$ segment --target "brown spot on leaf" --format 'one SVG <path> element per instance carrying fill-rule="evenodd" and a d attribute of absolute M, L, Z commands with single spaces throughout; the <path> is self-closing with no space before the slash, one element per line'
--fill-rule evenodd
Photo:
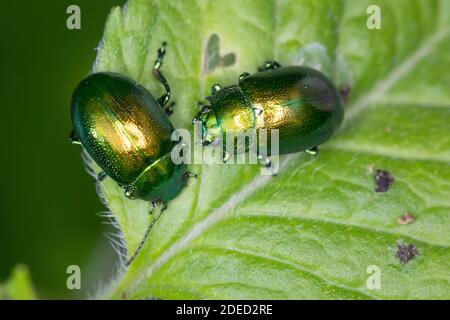
<path fill-rule="evenodd" d="M 397 223 L 401 225 L 405 225 L 409 224 L 415 220 L 415 218 L 412 214 L 408 213 L 402 215 L 397 219 Z"/>
<path fill-rule="evenodd" d="M 378 192 L 387 192 L 390 186 L 394 181 L 394 178 L 392 177 L 388 171 L 382 170 L 377 169 L 374 176 L 376 185 L 375 191 Z"/>
<path fill-rule="evenodd" d="M 203 58 L 203 73 L 209 73 L 213 72 L 216 68 L 221 67 L 227 67 L 233 65 L 236 61 L 236 56 L 234 52 L 227 53 L 222 56 L 220 53 L 220 40 L 219 35 L 214 33 L 210 37 L 208 40 L 207 46 L 204 53 Z"/>
<path fill-rule="evenodd" d="M 396 255 L 399 259 L 402 264 L 406 264 L 407 263 L 412 259 L 419 254 L 419 253 L 416 247 L 412 244 L 398 244 Z"/>

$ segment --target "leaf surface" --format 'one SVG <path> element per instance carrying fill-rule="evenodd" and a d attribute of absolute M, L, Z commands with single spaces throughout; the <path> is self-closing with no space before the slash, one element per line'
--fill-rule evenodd
<path fill-rule="evenodd" d="M 109 15 L 94 71 L 115 71 L 129 76 L 144 85 L 157 98 L 163 91 L 151 73 L 158 46 L 164 41 L 168 42 L 167 55 L 162 69 L 172 87 L 176 110 L 171 119 L 176 127 L 193 129 L 189 122 L 197 111 L 197 102 L 209 93 L 210 86 L 217 82 L 228 85 L 236 83 L 238 75 L 245 71 L 252 73 L 267 59 L 275 59 L 283 65 L 304 64 L 321 70 L 339 85 L 350 85 L 351 92 L 342 129 L 324 145 L 316 158 L 301 153 L 281 157 L 280 173 L 276 177 L 262 176 L 256 165 L 192 165 L 189 170 L 199 174 L 169 205 L 136 260 L 104 293 L 107 298 L 208 298 L 363 299 L 450 298 L 450 126 L 450 55 L 449 1 L 375 1 L 382 11 L 382 30 L 370 30 L 366 27 L 367 9 L 374 1 L 315 1 L 309 0 L 281 1 L 155 1 L 131 0 L 124 9 L 114 8 Z M 123 190 L 107 178 L 99 187 L 119 226 L 129 255 L 137 247 L 151 218 L 148 213 L 149 203 L 124 198 Z M 396 181 L 386 193 L 376 193 L 373 174 L 376 169 L 388 170 Z M 215 33 L 219 37 L 219 57 L 235 57 L 234 64 L 211 64 L 208 42 Z M 395 252 L 399 243 L 414 243 L 420 254 L 406 264 L 400 264 Z M 369 289 L 367 267 L 375 265 L 381 270 L 381 289 Z M 397 218 L 406 213 L 414 214 L 415 220 L 407 225 L 397 224 Z"/>

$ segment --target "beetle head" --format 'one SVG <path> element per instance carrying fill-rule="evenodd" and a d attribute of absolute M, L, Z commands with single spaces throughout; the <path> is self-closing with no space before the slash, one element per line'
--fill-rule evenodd
<path fill-rule="evenodd" d="M 198 126 L 198 131 L 202 139 L 202 145 L 208 145 L 216 141 L 219 137 L 220 132 L 220 128 L 214 111 L 210 106 L 204 106 L 196 115 L 193 120 L 193 124 Z"/>

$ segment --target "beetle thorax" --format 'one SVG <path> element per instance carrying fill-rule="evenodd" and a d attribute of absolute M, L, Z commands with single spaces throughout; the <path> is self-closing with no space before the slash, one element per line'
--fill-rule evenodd
<path fill-rule="evenodd" d="M 250 104 L 244 95 L 239 85 L 234 85 L 221 88 L 208 98 L 211 106 L 203 109 L 194 119 L 201 121 L 201 135 L 205 145 L 213 142 L 217 139 L 222 137 L 228 133 L 239 134 L 255 128 L 255 116 Z"/>

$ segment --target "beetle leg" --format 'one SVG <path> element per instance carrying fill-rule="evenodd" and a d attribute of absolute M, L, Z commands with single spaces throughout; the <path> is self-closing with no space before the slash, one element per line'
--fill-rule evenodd
<path fill-rule="evenodd" d="M 225 150 L 224 149 L 222 156 L 222 161 L 224 164 L 229 160 L 232 155 L 231 153 Z"/>
<path fill-rule="evenodd" d="M 157 197 L 151 200 L 151 208 L 150 213 L 151 213 L 153 209 L 157 207 L 159 205 L 161 205 L 161 209 L 164 210 L 167 208 L 167 203 L 163 202 L 160 197 Z"/>
<path fill-rule="evenodd" d="M 192 124 L 195 124 L 198 120 L 199 122 L 199 115 L 205 113 L 209 112 L 211 110 L 211 106 L 210 105 L 206 105 L 201 102 L 198 102 L 197 104 L 200 111 L 197 114 L 193 119 L 192 122 Z"/>
<path fill-rule="evenodd" d="M 73 144 L 77 144 L 81 145 L 81 143 L 77 135 L 76 134 L 74 129 L 73 128 L 69 137 L 69 141 Z"/>
<path fill-rule="evenodd" d="M 181 179 L 183 183 L 187 183 L 189 178 L 197 178 L 197 174 L 190 172 L 185 172 L 181 177 Z"/>
<path fill-rule="evenodd" d="M 99 173 L 96 178 L 96 181 L 100 182 L 104 180 L 107 175 L 105 171 L 103 171 Z"/>
<path fill-rule="evenodd" d="M 339 92 L 343 102 L 344 102 L 344 105 L 347 105 L 348 99 L 349 93 L 350 95 L 351 88 L 348 84 L 344 84 L 340 86 L 339 87 Z"/>
<path fill-rule="evenodd" d="M 211 95 L 213 95 L 218 94 L 216 93 L 222 89 L 222 86 L 220 84 L 216 83 L 212 85 L 211 90 Z"/>
<path fill-rule="evenodd" d="M 264 65 L 258 68 L 258 71 L 261 72 L 269 70 L 274 70 L 272 69 L 280 68 L 281 66 L 279 63 L 273 60 L 267 60 Z"/>
<path fill-rule="evenodd" d="M 150 233 L 157 221 L 161 216 L 166 209 L 167 207 L 167 203 L 163 202 L 160 198 L 156 198 L 151 201 L 151 205 L 153 210 L 158 204 L 162 204 L 159 212 L 152 220 L 145 233 L 143 238 L 135 251 L 128 261 L 127 260 L 126 266 L 129 266 L 135 259 L 143 247 Z M 149 212 L 151 213 L 152 210 Z"/>
<path fill-rule="evenodd" d="M 317 146 L 313 147 L 309 149 L 305 150 L 306 153 L 310 155 L 316 156 L 318 154 L 319 150 Z"/>
<path fill-rule="evenodd" d="M 171 116 L 173 113 L 173 107 L 175 104 L 175 102 L 173 101 L 169 103 L 164 109 L 164 111 L 167 116 Z"/>
<path fill-rule="evenodd" d="M 258 159 L 261 165 L 265 167 L 266 168 L 270 168 L 272 164 L 272 162 L 269 157 L 261 155 L 260 156 L 259 154 Z"/>
<path fill-rule="evenodd" d="M 158 103 L 163 107 L 167 104 L 170 99 L 171 94 L 171 90 L 168 83 L 166 79 L 160 70 L 160 69 L 162 65 L 163 59 L 166 52 L 165 48 L 167 44 L 166 42 L 163 42 L 161 47 L 158 50 L 157 54 L 157 58 L 155 62 L 153 70 L 153 74 L 157 79 L 164 87 L 166 91 L 158 100 Z"/>
<path fill-rule="evenodd" d="M 239 82 L 240 81 L 249 76 L 250 76 L 250 73 L 246 72 L 242 72 L 244 73 L 240 74 L 239 78 Z"/>

